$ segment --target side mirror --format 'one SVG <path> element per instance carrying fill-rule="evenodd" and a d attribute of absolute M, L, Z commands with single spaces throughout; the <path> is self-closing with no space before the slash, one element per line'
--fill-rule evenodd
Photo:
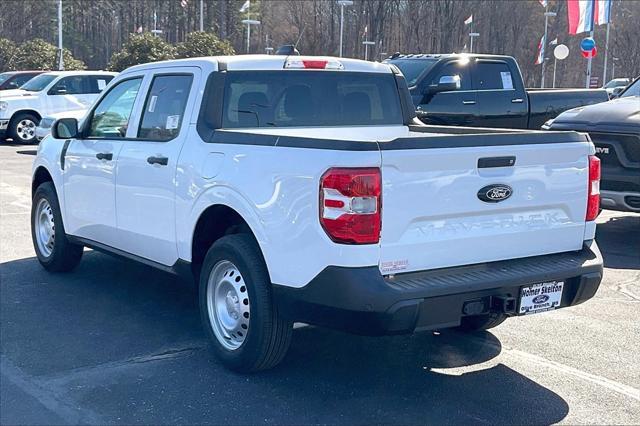
<path fill-rule="evenodd" d="M 57 95 L 63 95 L 67 93 L 67 91 L 66 87 L 62 86 L 55 88 L 52 94 Z"/>
<path fill-rule="evenodd" d="M 52 127 L 51 134 L 53 138 L 58 139 L 70 139 L 78 137 L 78 120 L 74 118 L 63 118 L 55 121 Z"/>
<path fill-rule="evenodd" d="M 615 88 L 614 88 L 610 96 L 610 99 L 613 99 L 619 97 L 622 92 L 625 88 L 626 87 L 617 87 Z"/>
<path fill-rule="evenodd" d="M 457 75 L 446 75 L 440 77 L 437 85 L 430 85 L 427 90 L 429 94 L 433 94 L 443 92 L 455 91 L 460 89 L 461 87 L 460 77 Z"/>

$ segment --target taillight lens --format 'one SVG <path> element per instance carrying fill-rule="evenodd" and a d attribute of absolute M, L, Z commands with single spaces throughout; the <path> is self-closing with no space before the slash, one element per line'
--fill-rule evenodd
<path fill-rule="evenodd" d="M 589 175 L 588 198 L 586 216 L 586 221 L 592 221 L 596 219 L 599 213 L 600 207 L 600 188 L 601 168 L 600 159 L 593 155 L 589 157 Z"/>
<path fill-rule="evenodd" d="M 381 227 L 381 174 L 379 168 L 331 168 L 322 176 L 320 184 L 320 221 L 327 235 L 335 242 L 346 244 L 378 244 Z"/>

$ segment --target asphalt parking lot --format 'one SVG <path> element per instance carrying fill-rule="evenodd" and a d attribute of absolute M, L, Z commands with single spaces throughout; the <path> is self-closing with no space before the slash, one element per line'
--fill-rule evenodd
<path fill-rule="evenodd" d="M 640 424 L 640 216 L 606 211 L 600 216 L 597 239 L 605 257 L 605 278 L 595 299 L 574 308 L 510 320 L 489 332 L 467 335 L 452 331 L 385 338 L 359 337 L 312 327 L 296 328 L 291 349 L 281 366 L 271 371 L 249 376 L 236 375 L 222 368 L 211 355 L 199 323 L 195 289 L 159 271 L 88 250 L 76 272 L 64 275 L 47 274 L 36 261 L 29 232 L 30 173 L 35 147 L 0 144 L 0 424 L 197 424 L 406 423 L 489 424 Z"/>

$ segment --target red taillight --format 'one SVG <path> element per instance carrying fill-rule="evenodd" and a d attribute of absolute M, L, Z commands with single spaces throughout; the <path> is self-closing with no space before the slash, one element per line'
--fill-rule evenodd
<path fill-rule="evenodd" d="M 600 207 L 600 187 L 601 167 L 599 158 L 593 155 L 589 157 L 589 175 L 588 198 L 586 216 L 586 221 L 592 221 L 596 219 L 599 213 Z"/>
<path fill-rule="evenodd" d="M 381 229 L 381 176 L 379 168 L 331 168 L 322 176 L 320 184 L 320 221 L 327 235 L 335 242 L 347 244 L 373 244 L 378 243 Z"/>

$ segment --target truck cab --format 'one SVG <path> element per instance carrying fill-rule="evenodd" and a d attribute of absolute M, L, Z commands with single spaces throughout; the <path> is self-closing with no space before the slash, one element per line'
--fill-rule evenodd
<path fill-rule="evenodd" d="M 521 72 L 515 59 L 510 56 L 478 54 L 430 54 L 402 55 L 396 54 L 384 62 L 397 66 L 406 77 L 418 118 L 426 124 L 500 128 L 539 129 L 545 121 L 572 107 L 607 101 L 608 97 L 605 90 L 569 89 L 529 90 L 525 88 Z"/>

